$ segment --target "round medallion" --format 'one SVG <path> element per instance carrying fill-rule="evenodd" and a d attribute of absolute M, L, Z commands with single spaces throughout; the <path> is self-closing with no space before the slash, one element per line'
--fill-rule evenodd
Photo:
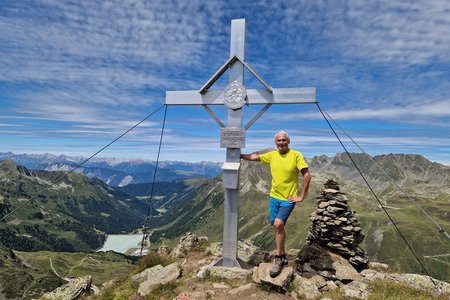
<path fill-rule="evenodd" d="M 224 105 L 231 109 L 236 110 L 240 108 L 245 105 L 247 95 L 245 86 L 244 86 L 236 80 L 227 85 L 224 91 Z"/>

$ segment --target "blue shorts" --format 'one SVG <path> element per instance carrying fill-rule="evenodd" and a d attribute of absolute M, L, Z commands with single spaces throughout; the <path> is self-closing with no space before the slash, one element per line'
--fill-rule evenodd
<path fill-rule="evenodd" d="M 285 225 L 288 218 L 295 206 L 295 203 L 292 203 L 286 200 L 281 200 L 271 197 L 270 198 L 269 206 L 270 218 L 270 222 L 272 226 L 274 223 L 275 218 L 281 219 Z"/>

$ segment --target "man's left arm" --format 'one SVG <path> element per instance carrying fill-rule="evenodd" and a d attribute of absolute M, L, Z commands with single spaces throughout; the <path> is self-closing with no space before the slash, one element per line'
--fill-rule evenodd
<path fill-rule="evenodd" d="M 295 197 L 289 197 L 288 201 L 293 203 L 296 202 L 301 202 L 305 199 L 308 194 L 309 186 L 311 180 L 311 176 L 308 168 L 304 168 L 300 171 L 303 177 L 302 182 L 302 186 L 301 193 L 299 196 Z"/>

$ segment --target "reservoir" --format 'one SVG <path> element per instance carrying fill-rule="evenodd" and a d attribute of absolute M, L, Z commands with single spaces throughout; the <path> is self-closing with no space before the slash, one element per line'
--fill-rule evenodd
<path fill-rule="evenodd" d="M 123 253 L 123 254 L 132 248 L 140 248 L 140 244 L 142 240 L 142 234 L 140 235 L 108 235 L 106 240 L 102 248 L 98 249 L 97 252 L 104 251 L 109 251 L 111 250 L 119 253 Z"/>

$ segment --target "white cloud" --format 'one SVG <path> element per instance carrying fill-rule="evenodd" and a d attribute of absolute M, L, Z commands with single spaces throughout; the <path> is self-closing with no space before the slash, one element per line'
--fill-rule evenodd
<path fill-rule="evenodd" d="M 66 139 L 110 138 L 121 133 L 163 103 L 165 90 L 198 89 L 228 57 L 229 27 L 232 18 L 245 17 L 247 21 L 247 60 L 275 87 L 316 86 L 322 106 L 338 121 L 386 120 L 418 125 L 430 124 L 430 130 L 448 128 L 450 87 L 449 52 L 450 4 L 446 1 L 425 0 L 404 2 L 368 1 L 337 1 L 331 5 L 329 1 L 175 1 L 69 1 L 44 0 L 30 4 L 18 1 L 4 4 L 0 16 L 0 99 L 2 108 L 2 134 L 46 137 L 53 135 Z M 173 131 L 167 130 L 167 143 L 175 156 L 180 143 L 190 149 L 216 149 L 220 138 L 209 138 L 220 130 L 205 112 L 201 118 L 188 112 L 174 119 L 169 111 L 168 119 Z M 293 121 L 287 128 L 294 128 L 299 115 L 288 108 L 272 109 L 251 129 L 266 128 L 271 137 L 275 120 Z M 127 142 L 148 143 L 150 137 L 158 137 L 162 112 L 127 137 Z M 317 137 L 307 136 L 299 140 L 300 145 L 311 147 L 318 143 L 331 142 L 332 137 L 316 130 Z M 311 122 L 322 118 L 318 112 L 310 110 L 300 118 Z M 424 139 L 410 139 L 409 133 L 394 131 L 400 135 L 398 140 L 426 143 Z M 257 142 L 249 140 L 250 145 L 261 146 L 266 143 L 262 132 L 256 131 Z M 375 139 L 382 138 L 367 129 L 364 133 Z M 206 137 L 199 137 L 198 130 L 208 130 Z M 214 155 L 223 154 L 223 150 L 212 150 Z M 191 130 L 193 125 L 206 125 L 199 129 Z M 253 112 L 246 109 L 246 117 Z M 447 142 L 437 139 L 436 144 Z"/>

